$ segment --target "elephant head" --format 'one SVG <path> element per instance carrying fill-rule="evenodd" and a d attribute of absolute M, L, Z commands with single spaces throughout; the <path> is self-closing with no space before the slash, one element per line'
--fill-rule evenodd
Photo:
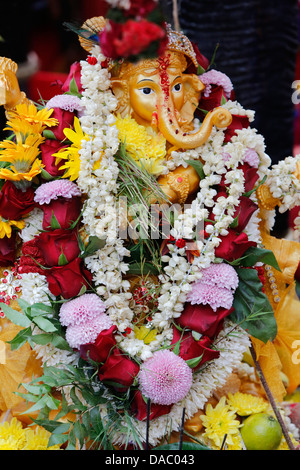
<path fill-rule="evenodd" d="M 196 74 L 186 72 L 188 63 L 184 54 L 179 52 L 167 50 L 163 56 L 154 60 L 146 59 L 136 63 L 124 62 L 111 70 L 111 79 L 112 89 L 118 100 L 118 113 L 123 117 L 129 115 L 142 125 L 156 127 L 164 136 L 167 142 L 173 146 L 184 149 L 191 149 L 201 146 L 208 138 L 214 125 L 220 128 L 227 127 L 231 122 L 231 115 L 226 109 L 219 107 L 207 114 L 198 132 L 190 133 L 193 128 L 194 113 L 198 105 L 201 93 L 205 87 Z"/>

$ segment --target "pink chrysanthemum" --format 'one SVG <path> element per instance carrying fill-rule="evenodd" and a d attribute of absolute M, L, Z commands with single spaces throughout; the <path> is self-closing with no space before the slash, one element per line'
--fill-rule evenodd
<path fill-rule="evenodd" d="M 219 287 L 213 284 L 211 285 L 203 283 L 201 281 L 193 284 L 192 288 L 187 297 L 187 301 L 191 303 L 192 305 L 197 304 L 209 305 L 215 311 L 219 308 L 231 309 L 234 299 L 232 291 L 226 288 Z"/>
<path fill-rule="evenodd" d="M 110 328 L 113 324 L 109 316 L 105 314 L 102 314 L 83 324 L 77 325 L 71 325 L 67 327 L 66 332 L 66 340 L 71 348 L 78 349 L 83 345 L 90 343 L 94 343 L 98 336 L 102 331 Z"/>
<path fill-rule="evenodd" d="M 81 196 L 81 192 L 78 186 L 73 182 L 69 180 L 54 180 L 43 184 L 36 189 L 35 196 L 34 198 L 35 202 L 41 205 L 45 204 L 49 204 L 53 199 L 57 199 L 60 197 L 67 198 L 71 198 L 75 196 Z"/>
<path fill-rule="evenodd" d="M 56 95 L 49 100 L 46 106 L 48 109 L 55 108 L 59 108 L 69 112 L 79 111 L 79 112 L 83 111 L 83 107 L 80 98 L 74 95 L 62 94 L 60 95 Z"/>
<path fill-rule="evenodd" d="M 258 168 L 260 161 L 259 157 L 257 153 L 254 149 L 248 148 L 245 153 L 244 162 L 248 163 L 251 167 Z"/>
<path fill-rule="evenodd" d="M 237 273 L 235 269 L 230 265 L 226 263 L 219 263 L 221 264 L 215 263 L 217 264 L 212 264 L 207 268 L 203 269 L 203 276 L 200 282 L 207 284 L 213 284 L 219 287 L 224 288 L 235 290 L 238 286 L 239 281 Z"/>
<path fill-rule="evenodd" d="M 104 313 L 106 308 L 102 300 L 95 294 L 84 294 L 78 297 L 63 304 L 60 309 L 59 315 L 61 324 L 64 326 L 79 325 L 91 320 L 96 317 Z"/>
<path fill-rule="evenodd" d="M 170 405 L 181 401 L 188 393 L 192 384 L 192 370 L 183 359 L 171 351 L 167 350 L 162 350 L 154 353 L 152 357 L 146 361 L 141 367 L 139 378 L 140 389 L 143 395 L 149 398 L 153 403 L 163 405 Z"/>
<path fill-rule="evenodd" d="M 207 97 L 210 95 L 211 91 L 211 85 L 215 85 L 222 86 L 224 90 L 226 96 L 229 98 L 233 89 L 233 86 L 231 81 L 229 77 L 225 74 L 219 71 L 213 69 L 201 75 L 200 78 L 201 81 L 205 86 L 204 96 Z"/>

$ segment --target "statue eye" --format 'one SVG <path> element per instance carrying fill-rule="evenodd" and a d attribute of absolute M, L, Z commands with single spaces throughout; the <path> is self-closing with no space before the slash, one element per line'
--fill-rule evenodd
<path fill-rule="evenodd" d="M 145 88 L 141 88 L 140 90 L 143 94 L 148 95 L 152 94 L 153 93 L 155 92 L 149 87 L 143 87 Z"/>
<path fill-rule="evenodd" d="M 173 86 L 173 91 L 177 92 L 181 91 L 182 85 L 181 83 L 178 83 Z"/>

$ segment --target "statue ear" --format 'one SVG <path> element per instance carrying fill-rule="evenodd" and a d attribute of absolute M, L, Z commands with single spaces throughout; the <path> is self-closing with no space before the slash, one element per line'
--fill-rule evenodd
<path fill-rule="evenodd" d="M 197 75 L 193 74 L 183 74 L 182 78 L 183 82 L 184 94 L 184 103 L 180 111 L 181 119 L 188 124 L 190 124 L 194 118 L 194 114 L 198 105 L 201 93 L 204 90 L 205 86 L 200 80 Z"/>
<path fill-rule="evenodd" d="M 117 99 L 118 101 L 117 113 L 120 113 L 121 117 L 123 118 L 130 114 L 131 112 L 130 102 L 129 95 L 129 89 L 127 80 L 124 80 L 116 78 L 117 79 L 113 78 L 111 80 L 111 86 L 113 93 Z"/>

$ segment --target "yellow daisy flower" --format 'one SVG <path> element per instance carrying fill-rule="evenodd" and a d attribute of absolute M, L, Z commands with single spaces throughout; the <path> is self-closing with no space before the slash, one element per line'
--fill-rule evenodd
<path fill-rule="evenodd" d="M 31 134 L 41 134 L 43 131 L 45 126 L 44 126 L 42 122 L 33 123 L 29 123 L 29 122 L 24 120 L 17 116 L 15 117 L 11 117 L 11 119 L 5 124 L 8 126 L 3 129 L 7 130 L 13 133 L 19 133 L 23 135 L 24 136 Z"/>
<path fill-rule="evenodd" d="M 42 160 L 36 159 L 31 167 L 26 171 L 20 171 L 13 165 L 10 166 L 10 168 L 4 168 L 0 169 L 0 178 L 3 179 L 13 181 L 19 181 L 23 180 L 30 181 L 41 172 L 41 171 L 44 166 L 41 161 Z"/>
<path fill-rule="evenodd" d="M 268 402 L 261 397 L 257 397 L 253 395 L 239 392 L 234 394 L 230 393 L 228 395 L 227 403 L 231 410 L 235 411 L 239 416 L 248 416 L 254 413 L 258 413 L 266 411 L 269 406 Z"/>
<path fill-rule="evenodd" d="M 80 157 L 79 152 L 81 148 L 82 142 L 84 140 L 89 141 L 89 136 L 83 132 L 78 118 L 76 116 L 74 119 L 74 130 L 68 128 L 64 129 L 64 133 L 67 138 L 72 144 L 68 148 L 60 150 L 59 152 L 52 154 L 56 157 L 56 164 L 59 164 L 60 160 L 66 160 L 64 164 L 58 168 L 67 170 L 63 176 L 63 178 L 69 178 L 72 182 L 78 178 L 80 169 Z"/>
<path fill-rule="evenodd" d="M 32 103 L 28 104 L 27 103 L 23 103 L 16 106 L 15 110 L 9 113 L 9 116 L 11 120 L 15 118 L 19 118 L 24 121 L 28 122 L 30 124 L 42 124 L 43 127 L 50 127 L 58 125 L 58 120 L 50 117 L 53 112 L 53 109 L 49 109 L 45 108 L 38 110 L 36 106 Z"/>
<path fill-rule="evenodd" d="M 281 442 L 279 446 L 276 450 L 290 450 L 288 445 L 284 436 L 283 436 L 281 440 Z M 299 446 L 299 442 L 293 437 L 291 433 L 289 434 L 292 442 L 295 448 L 298 446 Z"/>
<path fill-rule="evenodd" d="M 221 448 L 222 443 L 225 435 L 227 435 L 226 440 L 227 445 L 233 446 L 234 442 L 233 437 L 239 433 L 240 423 L 236 418 L 235 412 L 229 409 L 228 405 L 226 405 L 226 397 L 222 397 L 214 409 L 211 404 L 208 404 L 206 410 L 206 414 L 200 417 L 203 422 L 205 429 L 204 436 L 211 440 L 218 447 L 216 448 Z"/>
<path fill-rule="evenodd" d="M 26 432 L 26 442 L 24 446 L 23 450 L 59 450 L 61 446 L 57 445 L 56 445 L 48 447 L 48 445 L 49 439 L 51 435 L 48 431 L 43 428 L 38 427 L 34 430 L 29 428 L 25 430 Z"/>
<path fill-rule="evenodd" d="M 152 329 L 148 328 L 145 326 L 141 326 L 139 327 L 135 327 L 134 330 L 135 337 L 140 340 L 144 341 L 145 344 L 149 344 L 156 339 L 157 331 L 156 329 Z"/>
<path fill-rule="evenodd" d="M 21 220 L 22 221 L 7 220 L 3 220 L 0 216 L 0 239 L 6 237 L 10 238 L 11 236 L 12 230 L 12 226 L 14 226 L 21 230 L 25 227 L 25 221 Z"/>
<path fill-rule="evenodd" d="M 166 153 L 166 141 L 162 134 L 155 133 L 152 128 L 146 128 L 143 126 L 138 124 L 134 119 L 129 116 L 122 118 L 118 114 L 115 124 L 118 130 L 119 141 L 124 143 L 127 153 L 144 168 L 152 174 L 159 174 L 163 169 L 163 164 Z"/>
<path fill-rule="evenodd" d="M 26 442 L 26 438 L 25 431 L 22 425 L 22 423 L 15 418 L 12 418 L 11 422 L 5 422 L 0 424 L 0 441 L 1 449 L 4 450 L 4 447 L 12 448 L 15 450 L 19 450 L 23 448 Z"/>

